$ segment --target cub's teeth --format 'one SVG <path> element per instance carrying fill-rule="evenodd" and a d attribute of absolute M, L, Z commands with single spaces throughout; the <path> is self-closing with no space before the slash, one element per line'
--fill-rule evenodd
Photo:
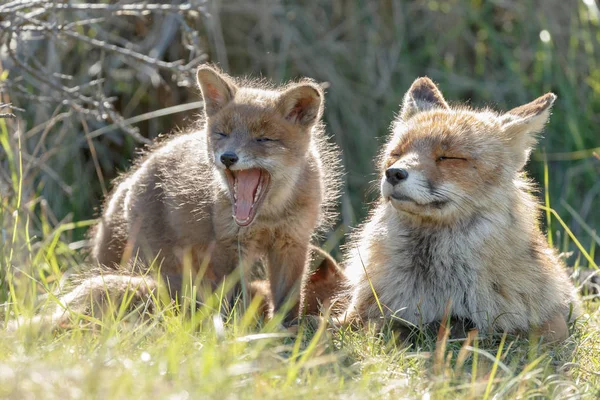
<path fill-rule="evenodd" d="M 256 192 L 254 196 L 254 201 L 255 203 L 258 199 L 262 189 L 262 182 L 260 182 L 257 188 Z"/>
<path fill-rule="evenodd" d="M 233 190 L 234 198 L 238 199 L 237 198 L 237 196 L 238 182 L 236 178 L 234 181 L 234 185 Z"/>

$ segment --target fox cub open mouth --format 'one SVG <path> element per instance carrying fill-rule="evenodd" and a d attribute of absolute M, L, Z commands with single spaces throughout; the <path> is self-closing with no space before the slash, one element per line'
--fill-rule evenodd
<path fill-rule="evenodd" d="M 225 172 L 228 182 L 232 200 L 233 217 L 239 226 L 247 226 L 252 223 L 260 206 L 261 206 L 270 188 L 270 174 L 266 170 L 259 168 L 253 168 L 244 170 L 234 170 L 226 169 Z"/>

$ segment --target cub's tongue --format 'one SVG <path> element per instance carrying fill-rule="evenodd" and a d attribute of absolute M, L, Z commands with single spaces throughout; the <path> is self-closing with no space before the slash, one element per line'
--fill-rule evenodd
<path fill-rule="evenodd" d="M 250 169 L 246 170 L 237 171 L 235 178 L 237 183 L 235 207 L 234 208 L 236 222 L 241 223 L 245 222 L 250 218 L 252 206 L 253 206 L 255 193 L 260 182 L 261 173 L 260 169 Z"/>

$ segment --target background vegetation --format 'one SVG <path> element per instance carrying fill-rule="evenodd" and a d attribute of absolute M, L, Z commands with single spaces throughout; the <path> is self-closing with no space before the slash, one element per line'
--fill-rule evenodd
<path fill-rule="evenodd" d="M 527 0 L 363 1 L 198 0 L 152 4 L 125 1 L 95 2 L 4 1 L 0 6 L 0 128 L 0 298 L 6 318 L 31 311 L 36 294 L 52 288 L 66 269 L 82 262 L 86 249 L 85 232 L 118 172 L 126 169 L 136 151 L 158 136 L 191 125 L 201 106 L 193 75 L 198 63 L 213 61 L 233 75 L 263 76 L 278 82 L 307 75 L 328 85 L 325 120 L 332 140 L 340 146 L 347 175 L 338 226 L 327 237 L 326 247 L 335 251 L 344 233 L 363 219 L 376 192 L 373 158 L 386 136 L 403 94 L 417 76 L 428 75 L 438 83 L 448 100 L 508 110 L 551 90 L 559 96 L 551 120 L 527 169 L 541 186 L 540 198 L 557 211 L 550 219 L 550 239 L 573 267 L 594 268 L 600 223 L 600 161 L 591 154 L 600 150 L 600 12 L 596 1 Z M 106 325 L 98 335 L 83 329 L 52 337 L 27 336 L 0 338 L 0 395 L 15 397 L 68 393 L 67 397 L 99 396 L 142 397 L 145 392 L 184 397 L 228 391 L 244 396 L 288 393 L 298 397 L 311 391 L 325 395 L 351 394 L 484 396 L 537 394 L 550 397 L 598 395 L 600 363 L 597 303 L 588 302 L 589 313 L 566 353 L 540 352 L 524 343 L 507 341 L 497 354 L 499 341 L 484 342 L 495 362 L 475 362 L 470 349 L 466 368 L 455 364 L 459 345 L 445 349 L 453 360 L 447 369 L 432 353 L 437 347 L 433 336 L 408 351 L 389 346 L 384 337 L 338 332 L 304 333 L 296 342 L 273 336 L 255 342 L 252 329 L 230 320 L 222 333 L 209 317 L 191 322 L 163 311 L 157 318 L 123 332 Z M 430 374 L 434 363 L 438 374 Z"/>

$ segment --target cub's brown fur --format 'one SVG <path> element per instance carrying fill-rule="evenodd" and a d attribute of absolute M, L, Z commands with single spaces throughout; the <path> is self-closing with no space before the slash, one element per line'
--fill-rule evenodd
<path fill-rule="evenodd" d="M 531 184 L 524 176 L 523 170 L 538 133 L 544 128 L 556 95 L 549 93 L 530 103 L 501 114 L 491 111 L 448 106 L 438 88 L 426 77 L 415 81 L 405 97 L 400 115 L 393 123 L 391 136 L 381 155 L 381 200 L 348 248 L 346 273 L 353 286 L 352 300 L 346 314 L 351 319 L 382 321 L 382 315 L 371 287 L 376 291 L 385 319 L 394 317 L 418 326 L 440 321 L 449 301 L 453 318 L 471 321 L 481 331 L 526 332 L 536 328 L 552 341 L 568 337 L 567 318 L 579 315 L 580 306 L 575 290 L 553 250 L 548 247 L 538 224 L 538 211 L 534 197 L 530 194 Z"/>
<path fill-rule="evenodd" d="M 102 291 L 119 299 L 124 289 L 142 287 L 136 297 L 144 297 L 156 289 L 156 281 L 145 266 L 152 265 L 177 287 L 185 264 L 191 264 L 194 274 L 204 262 L 208 262 L 204 279 L 215 286 L 227 276 L 241 269 L 245 278 L 250 279 L 252 266 L 259 260 L 265 264 L 268 274 L 270 309 L 277 312 L 288 299 L 295 304 L 284 320 L 288 324 L 297 317 L 301 304 L 311 238 L 317 228 L 329 219 L 337 196 L 339 175 L 336 151 L 325 139 L 321 122 L 324 94 L 320 86 L 308 79 L 279 88 L 272 87 L 264 82 L 237 81 L 212 67 L 202 65 L 196 74 L 205 104 L 206 117 L 198 131 L 176 136 L 150 151 L 120 182 L 107 202 L 100 222 L 94 233 L 92 257 L 102 268 L 102 274 L 89 272 L 76 288 L 61 298 L 68 308 L 81 311 L 76 303 L 83 296 L 89 300 L 103 297 Z M 60 319 L 64 312 L 60 309 L 52 319 Z"/>
<path fill-rule="evenodd" d="M 250 276 L 250 268 L 259 258 L 266 264 L 273 303 L 276 312 L 289 297 L 296 304 L 288 316 L 287 322 L 296 318 L 301 300 L 301 286 L 304 279 L 310 240 L 317 227 L 325 221 L 337 194 L 338 171 L 333 149 L 325 140 L 320 120 L 322 114 L 324 93 L 318 85 L 308 79 L 278 89 L 254 82 L 239 82 L 211 67 L 203 66 L 197 71 L 198 82 L 205 102 L 206 120 L 202 129 L 173 138 L 154 150 L 120 183 L 107 203 L 94 238 L 93 257 L 101 264 L 110 265 L 134 256 L 146 263 L 157 262 L 164 273 L 174 275 L 182 273 L 182 260 L 190 253 L 193 260 L 208 260 L 215 282 L 220 281 L 239 267 L 244 269 L 246 278 Z"/>

